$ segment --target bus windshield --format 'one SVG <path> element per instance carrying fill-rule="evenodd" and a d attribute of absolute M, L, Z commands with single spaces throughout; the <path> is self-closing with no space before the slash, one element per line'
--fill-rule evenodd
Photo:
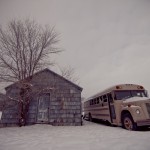
<path fill-rule="evenodd" d="M 115 100 L 121 100 L 126 99 L 132 97 L 148 97 L 147 92 L 144 90 L 125 90 L 123 91 L 116 91 L 114 92 L 115 96 Z"/>

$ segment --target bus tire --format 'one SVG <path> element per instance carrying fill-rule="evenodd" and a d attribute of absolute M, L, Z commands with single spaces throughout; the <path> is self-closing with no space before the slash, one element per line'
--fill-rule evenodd
<path fill-rule="evenodd" d="M 93 121 L 92 116 L 89 112 L 89 118 L 88 116 L 89 121 L 93 122 L 91 121 Z"/>
<path fill-rule="evenodd" d="M 122 118 L 122 122 L 123 128 L 127 129 L 128 130 L 137 130 L 137 126 L 135 122 L 134 122 L 132 117 L 129 113 L 125 113 L 127 114 L 124 114 Z"/>

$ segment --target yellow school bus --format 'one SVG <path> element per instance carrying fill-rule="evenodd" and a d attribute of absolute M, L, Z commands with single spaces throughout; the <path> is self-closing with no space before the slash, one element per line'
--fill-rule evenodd
<path fill-rule="evenodd" d="M 145 126 L 149 127 L 150 125 L 150 99 L 148 98 L 148 94 L 144 87 L 140 85 L 132 84 L 119 84 L 121 85 L 116 85 L 98 93 L 94 95 L 87 99 L 84 103 L 84 118 L 86 118 L 91 121 L 93 120 L 91 119 L 98 119 L 106 121 L 113 125 L 120 126 L 128 130 L 135 130 L 139 127 L 141 126 Z"/>

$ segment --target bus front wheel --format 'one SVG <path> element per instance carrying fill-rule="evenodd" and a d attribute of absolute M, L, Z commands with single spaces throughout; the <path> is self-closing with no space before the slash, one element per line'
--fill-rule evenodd
<path fill-rule="evenodd" d="M 136 124 L 133 120 L 130 114 L 129 113 L 125 113 L 127 114 L 124 114 L 122 120 L 123 128 L 127 129 L 128 130 L 136 130 L 137 128 Z"/>

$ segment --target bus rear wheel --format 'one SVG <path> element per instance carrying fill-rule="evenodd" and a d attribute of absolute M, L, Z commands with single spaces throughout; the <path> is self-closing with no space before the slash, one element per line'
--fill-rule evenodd
<path fill-rule="evenodd" d="M 126 114 L 124 114 L 122 120 L 123 128 L 127 129 L 128 130 L 137 130 L 137 126 L 133 120 L 130 114 L 128 113 Z"/>
<path fill-rule="evenodd" d="M 91 121 L 93 121 L 92 116 L 89 112 L 89 118 L 88 116 L 89 121 L 93 122 Z"/>

